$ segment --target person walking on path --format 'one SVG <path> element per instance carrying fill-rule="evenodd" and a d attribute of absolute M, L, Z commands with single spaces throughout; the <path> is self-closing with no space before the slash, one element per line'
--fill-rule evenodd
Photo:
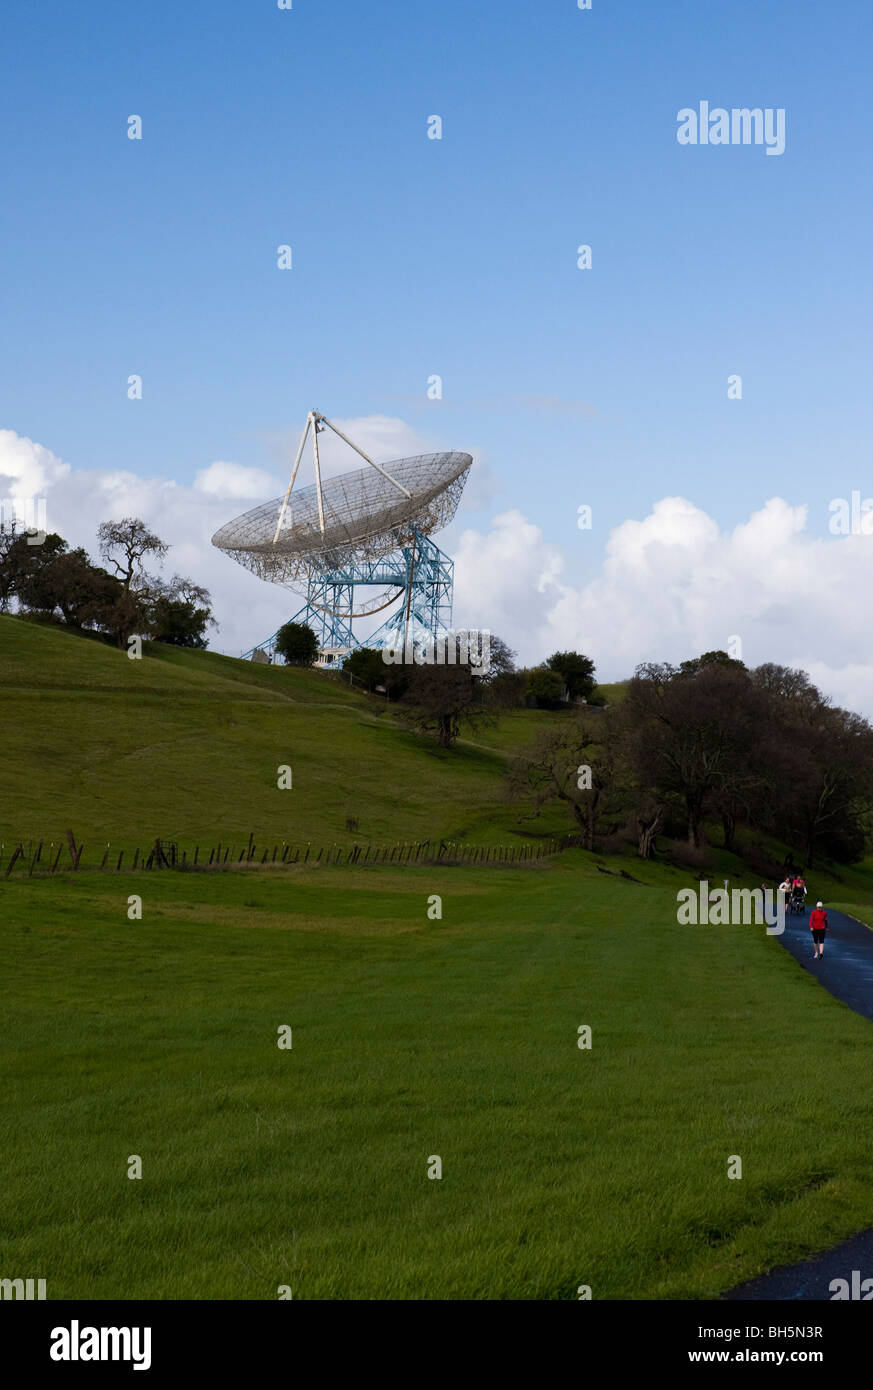
<path fill-rule="evenodd" d="M 828 921 L 827 914 L 823 909 L 823 904 L 819 900 L 810 915 L 810 927 L 812 934 L 814 953 L 814 959 L 823 958 L 823 950 L 825 937 L 828 929 Z"/>

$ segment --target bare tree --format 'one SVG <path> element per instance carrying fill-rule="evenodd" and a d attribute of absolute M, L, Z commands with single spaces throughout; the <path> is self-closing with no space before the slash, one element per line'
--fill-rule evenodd
<path fill-rule="evenodd" d="M 121 592 L 107 623 L 109 630 L 115 633 L 118 646 L 123 647 L 132 633 L 148 631 L 150 599 L 143 563 L 145 556 L 154 556 L 162 563 L 169 547 L 139 518 L 126 517 L 118 521 L 102 521 L 98 528 L 98 540 L 101 557 L 108 563 L 112 564 L 121 583 Z"/>
<path fill-rule="evenodd" d="M 144 557 L 151 555 L 162 562 L 168 551 L 168 546 L 138 518 L 125 517 L 121 520 L 101 522 L 98 528 L 98 539 L 100 554 L 105 561 L 112 564 L 121 581 L 125 596 L 129 593 L 137 576 L 142 574 Z"/>

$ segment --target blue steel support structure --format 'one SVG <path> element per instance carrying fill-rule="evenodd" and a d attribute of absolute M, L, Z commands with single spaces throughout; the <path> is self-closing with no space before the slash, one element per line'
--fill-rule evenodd
<path fill-rule="evenodd" d="M 428 537 L 415 530 L 408 543 L 387 557 L 341 570 L 325 571 L 310 581 L 306 603 L 290 621 L 311 626 L 318 636 L 320 653 L 333 658 L 331 664 L 338 667 L 351 650 L 361 646 L 372 648 L 396 647 L 406 642 L 421 643 L 450 633 L 452 620 L 453 562 Z M 360 640 L 354 635 L 353 620 L 356 616 L 355 589 L 368 587 L 397 588 L 394 611 L 376 631 Z M 250 658 L 257 650 L 274 659 L 276 634 L 243 655 Z"/>

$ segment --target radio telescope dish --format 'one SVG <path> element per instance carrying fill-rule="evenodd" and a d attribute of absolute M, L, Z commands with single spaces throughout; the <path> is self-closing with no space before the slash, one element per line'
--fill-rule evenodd
<path fill-rule="evenodd" d="M 426 536 L 445 527 L 454 517 L 473 458 L 464 452 L 441 452 L 405 458 L 381 466 L 374 463 L 323 416 L 310 411 L 285 498 L 264 503 L 223 526 L 211 539 L 214 545 L 265 580 L 295 589 L 312 576 L 380 559 L 409 542 L 415 532 Z M 310 423 L 319 430 L 323 421 L 367 460 L 369 467 L 321 481 L 316 432 L 313 436 L 316 458 L 316 483 L 291 495 Z"/>
<path fill-rule="evenodd" d="M 380 611 L 412 588 L 423 583 L 427 563 L 433 568 L 431 610 L 450 611 L 451 565 L 427 538 L 454 518 L 473 459 L 469 453 L 450 451 L 414 456 L 378 465 L 325 416 L 309 411 L 285 496 L 260 505 L 219 528 L 211 540 L 216 547 L 264 580 L 306 593 L 308 608 L 340 620 L 343 636 L 331 644 L 337 648 L 349 646 L 351 619 Z M 367 461 L 367 467 L 322 481 L 317 435 L 327 426 Z M 292 492 L 310 427 L 312 432 L 316 484 Z M 354 587 L 381 587 L 378 596 L 355 601 Z M 413 607 L 407 603 L 407 625 Z"/>
<path fill-rule="evenodd" d="M 410 538 L 414 529 L 425 536 L 444 528 L 454 516 L 473 459 L 468 453 L 447 452 L 405 458 L 386 465 L 390 479 L 368 467 L 331 478 L 320 487 L 313 485 L 299 491 L 283 510 L 282 498 L 261 505 L 223 526 L 213 537 L 213 544 L 264 579 L 294 587 L 313 571 L 339 568 L 389 554 Z"/>

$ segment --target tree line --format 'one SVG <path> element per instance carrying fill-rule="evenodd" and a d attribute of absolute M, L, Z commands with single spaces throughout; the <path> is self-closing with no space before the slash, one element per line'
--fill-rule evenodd
<path fill-rule="evenodd" d="M 451 747 L 463 726 L 491 720 L 502 710 L 529 705 L 557 710 L 576 702 L 603 703 L 597 694 L 593 660 L 577 652 L 556 652 L 539 667 L 517 670 L 514 653 L 499 636 L 489 634 L 487 667 L 480 672 L 468 662 L 444 663 L 431 662 L 394 664 L 385 660 L 382 649 L 359 647 L 346 656 L 341 669 L 368 692 L 377 693 L 396 703 L 402 720 L 423 732 L 435 734 L 442 747 Z M 318 654 L 318 637 L 308 625 L 290 621 L 277 631 L 274 649 L 287 665 L 312 666 Z M 466 637 L 478 652 L 479 634 L 458 632 L 453 635 L 456 641 Z"/>
<path fill-rule="evenodd" d="M 596 693 L 595 668 L 592 659 L 577 652 L 555 652 L 539 666 L 517 670 L 515 663 L 515 654 L 499 636 L 489 635 L 489 669 L 481 676 L 471 667 L 470 700 L 461 703 L 475 705 L 487 689 L 491 704 L 498 702 L 505 707 L 531 704 L 541 708 L 559 708 L 574 702 L 603 703 Z M 445 686 L 447 697 L 452 690 L 462 697 L 464 684 L 462 679 L 441 679 L 429 675 L 438 665 L 387 664 L 381 649 L 363 646 L 352 651 L 345 658 L 342 669 L 370 692 L 378 691 L 393 700 L 401 700 L 414 685 L 422 694 L 427 687 Z M 287 622 L 276 633 L 275 650 L 287 665 L 312 666 L 318 654 L 318 638 L 307 624 Z M 471 635 L 457 632 L 454 638 Z"/>
<path fill-rule="evenodd" d="M 443 747 L 451 747 L 463 726 L 493 721 L 501 711 L 528 705 L 561 710 L 570 702 L 596 700 L 593 660 L 576 652 L 555 653 L 540 667 L 517 670 L 514 653 L 500 637 L 492 634 L 489 639 L 488 665 L 481 672 L 468 663 L 388 664 L 379 649 L 359 648 L 348 655 L 343 668 L 369 691 L 378 691 L 398 703 L 399 712 L 404 721 L 423 732 L 434 733 Z M 472 646 L 477 644 L 473 634 L 457 633 L 455 638 L 470 637 Z"/>
<path fill-rule="evenodd" d="M 40 544 L 35 544 L 32 536 L 12 526 L 0 529 L 0 612 L 15 610 L 23 616 L 58 622 L 78 631 L 106 634 L 121 648 L 135 635 L 172 645 L 200 648 L 207 646 L 207 628 L 214 623 L 208 590 L 177 574 L 167 581 L 145 569 L 148 562 L 162 563 L 170 548 L 138 518 L 126 517 L 117 521 L 103 521 L 98 527 L 98 547 L 104 567 L 94 563 L 83 547 L 71 548 L 59 533 L 47 533 Z"/>
<path fill-rule="evenodd" d="M 580 652 L 555 652 L 539 666 L 518 670 L 508 644 L 492 634 L 488 669 L 479 673 L 469 665 L 387 665 L 380 650 L 361 648 L 349 654 L 344 667 L 361 685 L 396 702 L 403 720 L 451 749 L 463 726 L 495 719 L 502 711 L 532 704 L 557 711 L 554 724 L 513 760 L 508 780 L 508 797 L 526 802 L 535 817 L 547 803 L 563 802 L 589 850 L 629 835 L 644 859 L 652 855 L 658 834 L 684 839 L 694 851 L 717 825 L 724 849 L 734 850 L 740 831 L 753 830 L 793 846 L 808 867 L 817 855 L 854 863 L 865 855 L 873 828 L 873 728 L 864 717 L 834 706 L 804 672 L 768 662 L 753 669 L 717 650 L 680 664 L 644 663 L 624 686 L 622 698 L 605 706 L 597 691 L 594 661 Z M 39 545 L 13 527 L 0 531 L 0 608 L 102 634 L 124 647 L 135 634 L 173 645 L 204 648 L 213 618 L 207 590 L 178 574 L 166 581 L 149 572 L 147 563 L 163 562 L 169 547 L 139 519 L 127 517 L 97 527 L 101 566 L 53 532 Z M 277 645 L 288 662 L 311 666 L 319 651 L 316 636 L 306 625 L 287 624 Z"/>
<path fill-rule="evenodd" d="M 515 760 L 509 776 L 509 796 L 528 801 L 535 815 L 548 802 L 563 801 L 589 849 L 611 836 L 632 833 L 640 856 L 650 858 L 659 832 L 684 840 L 695 851 L 715 825 L 724 848 L 734 851 L 740 830 L 753 830 L 792 846 L 808 867 L 821 855 L 843 862 L 856 862 L 865 855 L 873 825 L 873 729 L 866 718 L 834 706 L 804 672 L 768 662 L 752 670 L 719 650 L 680 664 L 648 663 L 638 666 L 621 700 L 610 705 L 596 720 L 583 710 L 559 722 Z"/>

